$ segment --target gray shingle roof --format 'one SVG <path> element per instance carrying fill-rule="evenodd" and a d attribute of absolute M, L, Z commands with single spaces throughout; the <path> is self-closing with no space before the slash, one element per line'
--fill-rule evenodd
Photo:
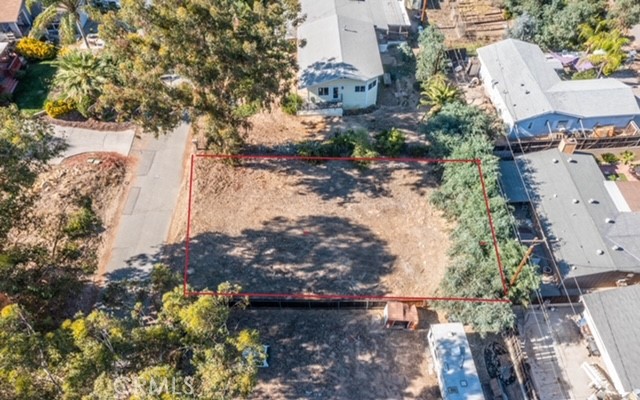
<path fill-rule="evenodd" d="M 583 301 L 585 306 L 592 318 L 598 333 L 603 342 L 625 390 L 630 391 L 640 387 L 640 338 L 638 334 L 640 330 L 640 319 L 638 315 L 640 308 L 640 286 L 637 285 L 583 295 Z"/>
<path fill-rule="evenodd" d="M 516 122 L 553 112 L 565 114 L 580 118 L 612 116 L 627 116 L 640 114 L 640 108 L 631 88 L 616 79 L 601 79 L 570 81 L 562 81 L 540 48 L 536 45 L 513 39 L 507 39 L 478 49 L 478 55 L 483 65 L 495 81 L 484 83 L 497 87 L 511 115 Z"/>
<path fill-rule="evenodd" d="M 373 5 L 382 4 L 382 0 L 367 2 L 347 0 L 301 0 L 302 13 L 307 18 L 298 29 L 298 39 L 305 44 L 298 47 L 299 87 L 303 88 L 342 78 L 364 81 L 383 75 L 383 71 L 372 14 Z M 392 14 L 383 19 L 377 15 L 378 22 L 395 21 Z"/>
<path fill-rule="evenodd" d="M 516 158 L 518 165 L 524 176 L 525 183 L 560 266 L 566 276 L 583 276 L 611 271 L 640 272 L 640 213 L 620 212 L 611 198 L 604 184 L 605 179 L 591 154 L 577 153 L 570 156 L 555 149 L 522 155 Z M 598 250 L 602 250 L 603 254 L 598 254 Z M 503 167 L 510 168 L 506 163 Z M 616 245 L 621 249 L 614 249 Z"/>

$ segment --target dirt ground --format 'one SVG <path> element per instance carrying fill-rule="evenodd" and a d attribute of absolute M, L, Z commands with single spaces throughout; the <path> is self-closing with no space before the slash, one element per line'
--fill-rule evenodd
<path fill-rule="evenodd" d="M 229 322 L 230 329 L 258 329 L 263 343 L 270 346 L 270 366 L 259 370 L 257 386 L 251 398 L 269 400 L 292 399 L 373 399 L 440 399 L 437 380 L 427 346 L 427 330 L 407 331 L 383 329 L 382 310 L 365 311 L 325 310 L 282 310 L 260 309 L 240 311 L 233 314 Z M 437 322 L 432 314 L 429 322 Z"/>
<path fill-rule="evenodd" d="M 315 164 L 299 161 L 248 161 L 235 168 L 209 159 L 198 159 L 196 164 L 190 254 L 190 284 L 196 289 L 215 289 L 220 282 L 229 281 L 240 284 L 247 293 L 287 293 L 422 296 L 433 296 L 448 264 L 449 233 L 451 226 L 428 201 L 434 183 L 430 165 L 390 163 L 360 168 L 346 162 Z M 179 240 L 169 254 L 175 254 L 174 264 L 178 265 L 183 258 L 184 243 Z M 185 225 L 178 225 L 177 237 L 185 238 Z"/>
<path fill-rule="evenodd" d="M 85 153 L 65 160 L 59 165 L 49 166 L 39 175 L 32 191 L 32 195 L 37 198 L 26 225 L 12 232 L 9 240 L 20 243 L 39 245 L 51 250 L 54 245 L 59 249 L 72 242 L 79 249 L 82 262 L 96 267 L 95 282 L 99 280 L 100 272 L 99 268 L 111 247 L 113 236 L 120 213 L 120 208 L 130 178 L 131 162 L 127 158 L 115 153 Z M 70 216 L 80 208 L 79 200 L 88 197 L 91 201 L 91 208 L 98 219 L 96 233 L 85 237 L 71 239 L 62 237 L 61 232 L 65 225 L 64 215 Z M 89 310 L 95 298 L 94 286 L 87 286 L 87 290 L 69 306 L 73 309 Z M 55 241 L 54 237 L 60 237 L 60 241 Z"/>
<path fill-rule="evenodd" d="M 77 201 L 85 196 L 91 199 L 91 207 L 99 220 L 98 234 L 75 240 L 81 244 L 84 254 L 95 254 L 97 264 L 111 244 L 109 242 L 113 233 L 118 216 L 118 209 L 124 193 L 130 163 L 125 157 L 112 153 L 86 153 L 65 160 L 62 164 L 48 167 L 38 178 L 32 193 L 37 199 L 32 212 L 33 216 L 29 225 L 18 232 L 12 232 L 11 240 L 24 243 L 38 244 L 48 247 L 52 245 L 52 239 L 60 228 L 61 214 L 70 215 L 79 208 Z"/>

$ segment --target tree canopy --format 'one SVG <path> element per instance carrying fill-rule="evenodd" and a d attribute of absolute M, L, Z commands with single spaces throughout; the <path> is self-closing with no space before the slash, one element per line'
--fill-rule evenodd
<path fill-rule="evenodd" d="M 261 107 L 270 107 L 277 98 L 288 91 L 295 73 L 295 43 L 286 38 L 287 26 L 298 22 L 299 6 L 297 0 L 271 0 L 267 1 L 247 0 L 154 0 L 151 4 L 144 0 L 131 0 L 123 2 L 120 12 L 106 14 L 100 27 L 100 36 L 106 41 L 105 51 L 117 66 L 117 71 L 105 88 L 99 102 L 101 109 L 115 111 L 120 119 L 131 119 L 147 130 L 158 133 L 174 128 L 187 110 L 193 118 L 201 118 L 210 146 L 216 151 L 229 153 L 237 152 L 243 143 L 242 128 L 248 126 L 247 117 Z M 168 74 L 176 74 L 181 79 L 164 83 L 161 78 Z"/>
<path fill-rule="evenodd" d="M 445 214 L 449 219 L 456 221 L 456 226 L 451 235 L 453 243 L 450 251 L 452 261 L 441 284 L 441 295 L 447 297 L 484 298 L 494 299 L 505 298 L 483 194 L 480 184 L 479 172 L 476 163 L 450 163 L 444 165 L 440 186 L 431 199 Z M 513 236 L 513 220 L 507 203 L 500 191 L 498 181 L 499 177 L 498 158 L 493 155 L 493 136 L 501 129 L 488 115 L 478 108 L 458 102 L 445 104 L 440 112 L 425 123 L 424 130 L 432 143 L 434 156 L 456 159 L 474 159 L 481 160 L 486 189 L 502 261 L 507 279 L 513 275 L 524 254 L 524 249 Z M 437 305 L 455 319 L 474 326 L 475 330 L 481 333 L 500 330 L 512 326 L 515 321 L 510 304 L 471 303 L 467 302 L 442 302 Z M 509 299 L 516 303 L 527 304 L 532 290 L 538 288 L 539 280 L 533 268 L 526 266 L 513 287 L 509 288 Z"/>
<path fill-rule="evenodd" d="M 32 316 L 18 304 L 7 305 L 0 313 L 0 399 L 101 399 L 128 398 L 153 399 L 157 398 L 178 399 L 196 398 L 217 400 L 247 397 L 254 385 L 258 362 L 265 356 L 256 331 L 245 330 L 231 335 L 226 325 L 231 309 L 229 299 L 224 297 L 185 297 L 182 288 L 177 288 L 162 295 L 157 313 L 145 314 L 141 303 L 136 306 L 130 316 L 117 317 L 105 311 L 96 311 L 67 320 L 54 330 L 43 332 L 34 329 Z M 239 289 L 227 285 L 219 290 L 233 292 Z M 244 306 L 242 302 L 234 307 Z"/>
<path fill-rule="evenodd" d="M 428 81 L 434 76 L 439 73 L 444 73 L 446 62 L 446 47 L 444 43 L 445 37 L 435 26 L 429 25 L 421 32 L 418 40 L 419 44 L 419 51 L 416 57 L 416 77 L 417 81 L 424 83 Z"/>

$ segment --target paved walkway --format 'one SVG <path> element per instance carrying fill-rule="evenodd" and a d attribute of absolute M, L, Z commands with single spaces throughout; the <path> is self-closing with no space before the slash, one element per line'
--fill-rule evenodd
<path fill-rule="evenodd" d="M 135 135 L 134 130 L 127 130 L 119 132 L 107 132 L 84 129 L 80 128 L 64 127 L 53 125 L 54 136 L 63 139 L 67 142 L 68 146 L 61 156 L 51 160 L 51 164 L 58 164 L 66 158 L 88 152 L 113 152 L 121 154 L 125 156 L 129 155 Z"/>
<path fill-rule="evenodd" d="M 173 132 L 156 138 L 146 136 L 130 155 L 138 158 L 136 175 L 129 191 L 113 244 L 110 259 L 106 262 L 105 275 L 107 279 L 124 279 L 145 275 L 157 260 L 158 254 L 167 238 L 179 191 L 183 174 L 183 163 L 189 128 L 185 123 Z"/>

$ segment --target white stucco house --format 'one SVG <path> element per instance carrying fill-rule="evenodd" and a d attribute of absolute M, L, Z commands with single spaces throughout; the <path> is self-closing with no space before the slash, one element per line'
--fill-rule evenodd
<path fill-rule="evenodd" d="M 507 127 L 510 137 L 530 137 L 547 135 L 556 132 L 587 131 L 597 127 L 608 126 L 623 128 L 640 115 L 640 108 L 631 88 L 618 80 L 610 78 L 586 80 L 562 81 L 554 68 L 555 59 L 546 57 L 537 45 L 513 39 L 507 39 L 478 49 L 478 57 L 481 64 L 480 74 L 485 90 Z"/>
<path fill-rule="evenodd" d="M 344 0 L 301 0 L 301 7 L 305 20 L 298 28 L 297 34 L 298 46 L 298 92 L 305 99 L 306 105 L 300 114 L 342 115 L 342 110 L 361 109 L 375 105 L 377 101 L 379 78 L 384 74 L 381 60 L 380 51 L 385 51 L 388 45 L 404 41 L 411 25 L 405 8 L 401 0 L 368 0 L 364 1 Z"/>

